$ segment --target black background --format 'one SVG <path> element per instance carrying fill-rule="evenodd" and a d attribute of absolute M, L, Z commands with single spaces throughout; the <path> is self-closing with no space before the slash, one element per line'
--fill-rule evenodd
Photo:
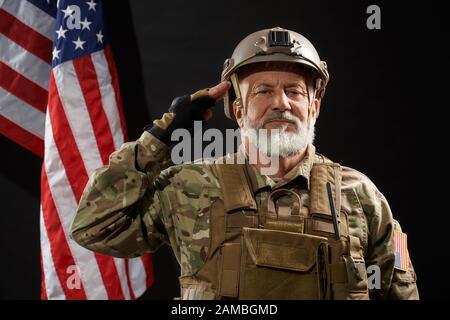
<path fill-rule="evenodd" d="M 103 1 L 113 52 L 119 72 L 121 89 L 130 139 L 136 139 L 145 125 L 162 114 L 174 97 L 216 84 L 220 79 L 223 61 L 230 56 L 235 46 L 244 36 L 259 29 L 280 26 L 294 30 L 304 35 L 314 44 L 322 59 L 327 61 L 331 77 L 316 130 L 316 146 L 319 151 L 337 162 L 363 172 L 371 178 L 388 200 L 394 215 L 408 235 L 409 251 L 418 275 L 419 290 L 423 299 L 448 298 L 446 267 L 445 229 L 448 219 L 445 212 L 436 208 L 438 187 L 433 180 L 439 162 L 433 162 L 439 150 L 432 147 L 436 127 L 433 106 L 438 105 L 435 72 L 441 70 L 442 55 L 435 48 L 435 44 L 442 41 L 441 31 L 437 26 L 437 8 L 431 3 L 397 2 L 337 1 L 200 1 L 109 1 Z M 40 290 L 39 235 L 39 191 L 41 159 L 0 136 L 0 193 L 1 197 L 0 230 L 0 299 L 38 299 Z M 171 299 L 178 294 L 178 267 L 169 247 L 164 247 L 154 255 L 155 283 L 143 298 L 156 299 Z M 381 30 L 369 30 L 366 26 L 366 9 L 372 3 L 381 7 Z M 223 129 L 236 127 L 223 114 L 219 104 L 209 126 Z"/>

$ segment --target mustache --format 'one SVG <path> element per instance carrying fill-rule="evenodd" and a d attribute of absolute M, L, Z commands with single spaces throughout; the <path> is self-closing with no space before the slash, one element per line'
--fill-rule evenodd
<path fill-rule="evenodd" d="M 262 118 L 260 122 L 260 126 L 259 127 L 261 128 L 269 122 L 275 120 L 287 120 L 299 125 L 300 122 L 299 118 L 294 115 L 289 111 L 278 111 L 278 110 Z"/>

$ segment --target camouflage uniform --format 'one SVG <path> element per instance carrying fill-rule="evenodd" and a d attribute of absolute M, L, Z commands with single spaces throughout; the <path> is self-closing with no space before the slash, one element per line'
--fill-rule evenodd
<path fill-rule="evenodd" d="M 171 246 L 181 267 L 181 277 L 194 276 L 204 265 L 210 246 L 210 208 L 215 201 L 224 199 L 217 175 L 211 170 L 207 163 L 193 163 L 173 166 L 170 160 L 170 151 L 168 147 L 149 133 L 145 131 L 137 141 L 124 144 L 122 148 L 111 155 L 109 165 L 99 168 L 91 177 L 81 199 L 78 210 L 72 224 L 71 233 L 72 238 L 83 247 L 103 254 L 124 258 L 135 257 L 155 250 L 165 242 Z M 350 168 L 342 167 L 342 209 L 347 213 L 349 233 L 359 239 L 362 245 L 366 265 L 378 265 L 381 270 L 381 290 L 370 290 L 370 299 L 418 299 L 415 272 L 410 261 L 408 271 L 402 271 L 394 268 L 393 230 L 401 228 L 394 219 L 386 199 L 366 176 Z M 314 146 L 309 145 L 306 157 L 281 180 L 275 181 L 269 177 L 261 175 L 254 166 L 248 165 L 257 182 L 255 193 L 258 206 L 266 200 L 268 189 L 286 188 L 294 189 L 305 197 L 304 205 L 308 206 L 308 190 L 311 166 L 317 156 Z"/>

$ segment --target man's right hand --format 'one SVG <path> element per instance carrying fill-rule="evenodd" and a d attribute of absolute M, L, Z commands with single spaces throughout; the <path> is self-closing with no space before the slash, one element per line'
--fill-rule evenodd
<path fill-rule="evenodd" d="M 181 96 L 174 99 L 170 108 L 160 119 L 153 121 L 153 125 L 147 126 L 145 129 L 168 146 L 172 146 L 171 136 L 173 131 L 177 129 L 187 129 L 192 135 L 194 128 L 194 121 L 201 121 L 205 124 L 212 116 L 212 112 L 211 108 L 215 105 L 215 102 L 223 97 L 231 86 L 231 82 L 225 81 L 209 89 L 205 89 L 195 92 L 194 94 Z"/>

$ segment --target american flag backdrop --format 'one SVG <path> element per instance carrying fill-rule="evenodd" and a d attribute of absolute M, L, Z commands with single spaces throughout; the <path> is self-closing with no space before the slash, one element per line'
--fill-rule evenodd
<path fill-rule="evenodd" d="M 38 154 L 44 152 L 44 161 L 42 169 L 40 227 L 41 231 L 42 299 L 134 299 L 141 295 L 153 282 L 153 269 L 150 255 L 133 259 L 118 259 L 97 254 L 80 247 L 68 237 L 68 231 L 79 200 L 90 175 L 95 169 L 107 163 L 110 153 L 119 148 L 126 139 L 126 128 L 123 115 L 116 71 L 103 22 L 101 0 L 0 0 L 0 126 L 0 132 Z"/>

